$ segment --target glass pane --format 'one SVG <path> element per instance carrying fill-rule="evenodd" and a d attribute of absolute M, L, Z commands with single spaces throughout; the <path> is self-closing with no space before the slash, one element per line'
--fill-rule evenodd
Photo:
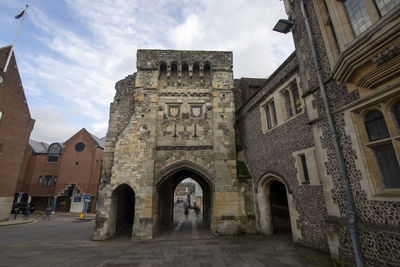
<path fill-rule="evenodd" d="M 268 129 L 272 128 L 271 119 L 269 106 L 267 105 L 265 109 L 266 114 L 267 122 Z"/>
<path fill-rule="evenodd" d="M 295 108 L 296 114 L 300 113 L 302 110 L 301 102 L 299 94 L 298 88 L 296 84 L 295 83 L 292 87 L 292 93 L 295 105 Z"/>
<path fill-rule="evenodd" d="M 364 3 L 363 0 L 347 0 L 345 3 L 346 9 L 354 31 L 355 35 L 357 36 L 367 29 L 368 27 L 372 25 L 372 21 L 371 21 Z"/>
<path fill-rule="evenodd" d="M 373 141 L 389 137 L 390 136 L 383 116 L 381 112 L 374 110 L 372 111 L 371 111 L 366 115 L 364 120 L 369 139 L 371 141 Z"/>
<path fill-rule="evenodd" d="M 400 0 L 375 0 L 376 5 L 378 8 L 381 15 L 382 16 L 384 16 L 386 14 L 397 5 L 400 3 Z"/>
<path fill-rule="evenodd" d="M 304 177 L 305 182 L 309 182 L 309 176 L 306 162 L 306 158 L 305 155 L 300 155 L 301 160 L 302 164 L 303 171 Z"/>
<path fill-rule="evenodd" d="M 274 102 L 271 103 L 272 109 L 273 119 L 274 125 L 277 125 L 277 122 L 276 111 Z"/>
<path fill-rule="evenodd" d="M 385 188 L 400 188 L 400 167 L 397 159 L 395 153 L 392 143 L 387 143 L 389 144 L 384 144 L 373 148 L 375 156 L 379 169 L 381 177 L 383 183 Z"/>
<path fill-rule="evenodd" d="M 400 130 L 400 101 L 396 103 L 395 103 L 392 109 L 393 113 L 394 116 L 398 127 Z"/>
<path fill-rule="evenodd" d="M 287 117 L 289 118 L 293 116 L 293 114 L 291 104 L 289 91 L 285 91 L 284 94 L 286 109 Z"/>

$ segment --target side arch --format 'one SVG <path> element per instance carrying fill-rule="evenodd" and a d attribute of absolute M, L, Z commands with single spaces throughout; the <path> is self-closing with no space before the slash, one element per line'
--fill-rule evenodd
<path fill-rule="evenodd" d="M 286 194 L 289 213 L 290 223 L 293 240 L 296 243 L 301 237 L 301 230 L 297 228 L 297 222 L 299 219 L 299 214 L 296 208 L 293 196 L 293 192 L 284 178 L 273 173 L 267 173 L 260 178 L 257 184 L 256 189 L 256 197 L 257 221 L 257 227 L 259 232 L 265 235 L 272 235 L 274 231 L 272 211 L 271 194 L 271 186 L 274 182 L 278 182 L 285 187 Z"/>
<path fill-rule="evenodd" d="M 110 229 L 111 237 L 119 233 L 123 233 L 130 236 L 132 235 L 132 230 L 134 222 L 135 214 L 135 193 L 131 186 L 125 183 L 123 183 L 113 188 L 111 195 L 111 210 L 112 212 L 110 218 Z"/>

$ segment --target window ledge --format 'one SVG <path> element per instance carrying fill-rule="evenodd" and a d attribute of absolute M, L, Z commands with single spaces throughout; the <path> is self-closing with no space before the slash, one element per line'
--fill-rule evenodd
<path fill-rule="evenodd" d="M 400 188 L 398 189 L 385 189 L 382 191 L 378 193 L 374 194 L 374 196 L 379 197 L 400 197 Z"/>

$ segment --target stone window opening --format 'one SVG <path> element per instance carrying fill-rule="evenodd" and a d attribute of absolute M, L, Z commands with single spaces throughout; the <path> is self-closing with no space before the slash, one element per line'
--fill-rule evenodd
<path fill-rule="evenodd" d="M 178 75 L 178 64 L 175 62 L 174 61 L 171 65 L 171 76 L 172 78 L 176 78 Z"/>
<path fill-rule="evenodd" d="M 310 182 L 308 171 L 307 165 L 306 158 L 304 154 L 302 154 L 301 153 L 300 158 L 302 165 L 302 172 L 304 179 L 303 184 L 309 184 Z"/>
<path fill-rule="evenodd" d="M 302 105 L 299 93 L 298 87 L 296 83 L 293 83 L 286 89 L 282 92 L 284 100 L 286 114 L 286 118 L 288 119 L 302 112 Z"/>
<path fill-rule="evenodd" d="M 163 61 L 160 65 L 160 77 L 162 77 L 166 76 L 167 72 L 167 64 L 164 62 Z"/>
<path fill-rule="evenodd" d="M 183 63 L 182 66 L 182 76 L 184 77 L 188 77 L 189 75 L 189 67 L 187 63 Z"/>
<path fill-rule="evenodd" d="M 386 103 L 382 103 L 366 110 L 361 113 L 361 118 L 362 130 L 361 137 L 365 146 L 366 162 L 369 168 L 373 191 L 376 193 L 385 195 L 386 191 L 391 192 L 394 190 L 400 194 L 400 131 L 399 123 L 400 119 L 400 100 L 399 99 Z"/>
<path fill-rule="evenodd" d="M 277 125 L 277 121 L 275 105 L 274 101 L 271 101 L 265 105 L 265 113 L 266 117 L 267 127 L 268 130 L 271 129 Z"/>
<path fill-rule="evenodd" d="M 200 75 L 200 67 L 198 63 L 197 62 L 193 64 L 193 77 L 199 77 Z"/>
<path fill-rule="evenodd" d="M 319 174 L 316 154 L 315 153 L 315 147 L 312 147 L 301 150 L 302 151 L 297 151 L 292 154 L 296 162 L 295 166 L 297 170 L 297 178 L 299 185 L 308 185 L 312 186 L 317 185 L 321 185 L 320 175 Z"/>
<path fill-rule="evenodd" d="M 204 66 L 204 75 L 206 76 L 210 76 L 211 72 L 211 67 L 209 62 L 206 62 Z"/>

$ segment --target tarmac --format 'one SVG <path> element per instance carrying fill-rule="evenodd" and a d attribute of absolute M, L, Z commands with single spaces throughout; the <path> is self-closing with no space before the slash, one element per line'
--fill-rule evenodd
<path fill-rule="evenodd" d="M 41 212 L 35 212 L 28 220 L 24 220 L 23 215 L 19 215 L 16 220 L 1 223 L 0 225 L 10 227 L 0 227 L 0 267 L 17 266 L 55 266 L 59 267 L 76 266 L 122 267 L 135 266 L 140 267 L 145 266 L 174 267 L 179 266 L 202 267 L 225 266 L 230 267 L 241 266 L 292 266 L 301 267 L 318 266 L 323 267 L 332 266 L 329 255 L 324 253 L 297 246 L 293 243 L 290 233 L 279 234 L 269 237 L 257 235 L 226 237 L 221 237 L 212 235 L 207 224 L 203 223 L 200 217 L 194 214 L 187 216 L 174 216 L 175 220 L 173 226 L 157 234 L 153 240 L 143 241 L 131 240 L 130 233 L 117 235 L 114 239 L 107 241 L 91 241 L 94 227 L 95 214 L 87 214 L 85 218 L 81 220 L 78 213 L 62 213 L 58 212 L 45 219 Z M 15 225 L 21 222 L 27 225 Z"/>
<path fill-rule="evenodd" d="M 8 221 L 0 221 L 0 227 L 17 225 L 33 223 L 37 222 L 37 217 L 40 216 L 44 216 L 44 211 L 38 211 L 29 216 L 26 216 L 22 214 L 18 214 L 15 218 L 15 214 L 11 214 Z M 80 219 L 80 213 L 68 212 L 56 212 L 58 213 L 54 213 L 50 216 L 58 217 L 57 216 L 61 217 L 76 218 L 76 221 L 83 221 L 94 220 L 96 215 L 95 213 L 86 213 L 83 219 Z"/>

